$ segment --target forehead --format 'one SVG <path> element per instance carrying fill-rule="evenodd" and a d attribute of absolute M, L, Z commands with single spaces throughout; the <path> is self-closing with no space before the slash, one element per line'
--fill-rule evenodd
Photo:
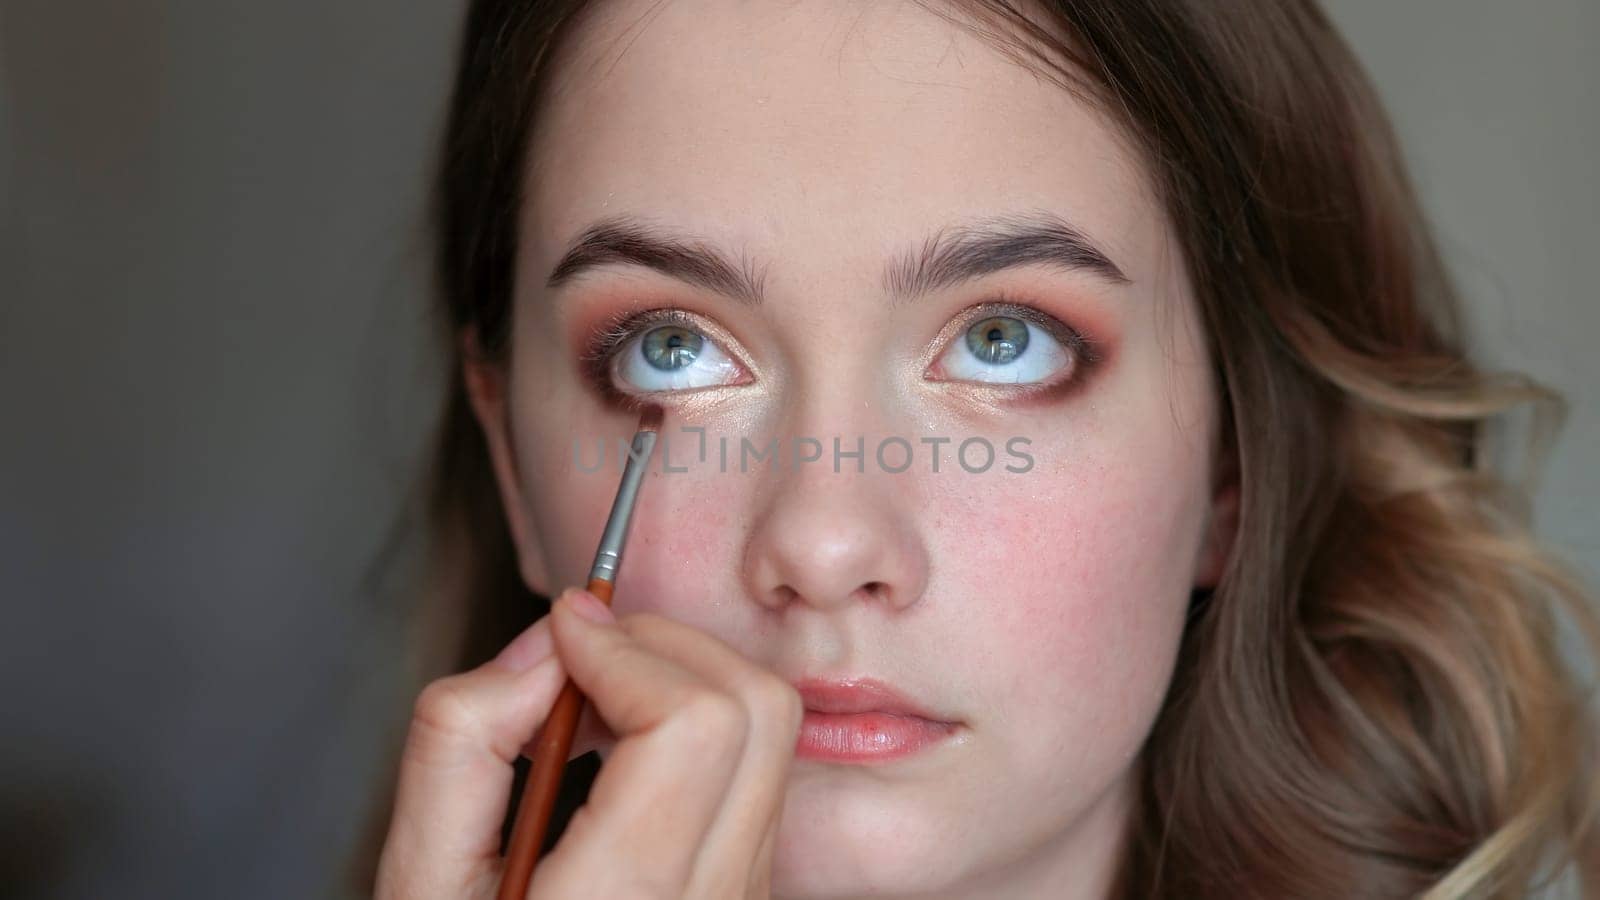
<path fill-rule="evenodd" d="M 853 271 L 876 273 L 884 255 L 952 221 L 1027 211 L 1048 210 L 1080 229 L 1137 282 L 1165 228 L 1144 174 L 1117 130 L 1101 112 L 967 29 L 915 3 L 819 0 L 790 4 L 728 0 L 615 1 L 594 7 L 561 48 L 531 144 L 522 251 L 542 273 L 585 226 L 613 214 L 636 214 L 774 259 L 768 283 L 802 285 Z"/>

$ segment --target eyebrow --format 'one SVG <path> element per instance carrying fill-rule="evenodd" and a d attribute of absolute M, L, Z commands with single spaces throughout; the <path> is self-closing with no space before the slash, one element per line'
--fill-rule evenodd
<path fill-rule="evenodd" d="M 892 257 L 882 273 L 881 287 L 890 305 L 900 305 L 921 296 L 1007 269 L 1031 265 L 1044 265 L 1070 271 L 1084 271 L 1117 285 L 1131 283 L 1123 271 L 1082 232 L 1054 213 L 1040 211 L 986 217 L 950 225 L 934 232 L 914 248 Z M 556 288 L 588 272 L 609 265 L 636 265 L 714 292 L 747 306 L 764 303 L 765 266 L 757 266 L 745 254 L 735 256 L 704 241 L 625 214 L 599 221 L 586 228 L 556 264 L 546 282 L 548 288 Z"/>

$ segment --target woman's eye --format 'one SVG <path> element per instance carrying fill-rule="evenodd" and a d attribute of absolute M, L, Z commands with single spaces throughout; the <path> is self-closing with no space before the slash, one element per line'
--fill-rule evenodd
<path fill-rule="evenodd" d="M 713 341 L 697 330 L 682 324 L 644 326 L 640 333 L 626 340 L 618 349 L 611 363 L 612 376 L 624 390 L 644 392 L 685 390 L 731 384 L 739 379 L 743 369 Z"/>
<path fill-rule="evenodd" d="M 1005 314 L 991 314 L 976 320 L 952 341 L 934 365 L 938 379 L 989 383 L 1030 384 L 1063 380 L 1076 364 L 1074 348 L 1066 346 L 1042 326 L 1023 318 Z"/>

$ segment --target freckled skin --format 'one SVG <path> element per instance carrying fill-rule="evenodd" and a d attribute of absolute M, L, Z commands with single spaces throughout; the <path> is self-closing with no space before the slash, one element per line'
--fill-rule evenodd
<path fill-rule="evenodd" d="M 749 383 L 665 401 L 674 462 L 690 472 L 662 474 L 658 458 L 642 492 L 617 593 L 618 611 L 652 610 L 700 627 L 781 674 L 875 675 L 966 726 L 960 741 L 881 768 L 794 763 L 774 861 L 775 897 L 1103 897 L 1130 793 L 1130 768 L 1166 693 L 1189 596 L 1198 576 L 1215 493 L 1210 478 L 1218 403 L 1194 301 L 1169 224 L 1138 162 L 1101 114 L 1022 69 L 975 36 L 913 5 L 608 2 L 558 58 L 564 81 L 545 117 L 529 162 L 548 176 L 529 185 L 518 266 L 508 435 L 497 415 L 484 422 L 516 466 L 500 480 L 529 584 L 546 594 L 583 581 L 618 478 L 614 441 L 628 436 L 637 416 L 609 405 L 583 380 L 569 335 L 625 304 L 674 304 L 715 322 L 737 338 L 755 370 Z M 922 378 L 941 327 L 1001 287 L 1094 338 L 1106 357 L 1073 392 L 1051 401 L 1013 403 Z M 1009 271 L 892 308 L 880 298 L 881 265 L 945 222 L 1043 208 L 1082 228 L 1130 277 L 1124 286 L 1045 267 Z M 628 211 L 767 261 L 767 305 L 753 310 L 639 268 L 613 268 L 548 292 L 542 279 L 578 232 L 596 219 Z M 810 435 L 824 441 L 824 459 L 796 470 L 717 471 L 716 435 L 753 437 Z M 899 475 L 876 471 L 871 448 L 887 434 L 910 440 L 915 464 Z M 867 437 L 867 474 L 832 473 L 831 436 Z M 979 435 L 998 452 L 990 472 L 967 475 L 955 462 L 956 445 Z M 592 465 L 595 437 L 613 442 L 606 465 L 592 474 L 574 468 L 574 438 Z M 1008 474 L 1006 439 L 1027 436 L 1033 470 Z M 712 441 L 704 464 L 680 425 L 705 426 Z M 937 475 L 918 436 L 949 436 Z"/>

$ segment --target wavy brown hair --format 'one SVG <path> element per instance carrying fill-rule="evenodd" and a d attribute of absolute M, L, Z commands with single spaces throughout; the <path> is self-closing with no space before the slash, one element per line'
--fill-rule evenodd
<path fill-rule="evenodd" d="M 1138 149 L 1179 236 L 1222 386 L 1223 432 L 1240 489 L 1238 529 L 1223 579 L 1196 604 L 1167 697 L 1140 758 L 1140 790 L 1115 893 L 1116 898 L 1519 897 L 1559 871 L 1579 876 L 1587 894 L 1600 890 L 1596 722 L 1580 660 L 1563 655 L 1563 626 L 1590 659 L 1600 643 L 1600 621 L 1586 590 L 1529 537 L 1526 496 L 1532 481 L 1506 472 L 1510 412 L 1531 408 L 1534 423 L 1559 420 L 1560 398 L 1524 378 L 1482 372 L 1467 356 L 1455 290 L 1431 239 L 1381 105 L 1353 54 L 1312 0 L 1078 0 L 1017 6 L 1004 0 L 922 3 L 1105 111 Z M 527 146 L 555 45 L 594 3 L 476 0 L 468 12 L 434 195 L 439 337 L 452 374 L 423 496 L 432 563 L 423 627 L 431 643 L 421 673 L 430 678 L 480 664 L 547 607 L 522 584 L 482 437 L 462 383 L 459 334 L 474 325 L 488 357 L 505 360 Z M 353 872 L 367 891 L 392 803 L 392 758 Z"/>

